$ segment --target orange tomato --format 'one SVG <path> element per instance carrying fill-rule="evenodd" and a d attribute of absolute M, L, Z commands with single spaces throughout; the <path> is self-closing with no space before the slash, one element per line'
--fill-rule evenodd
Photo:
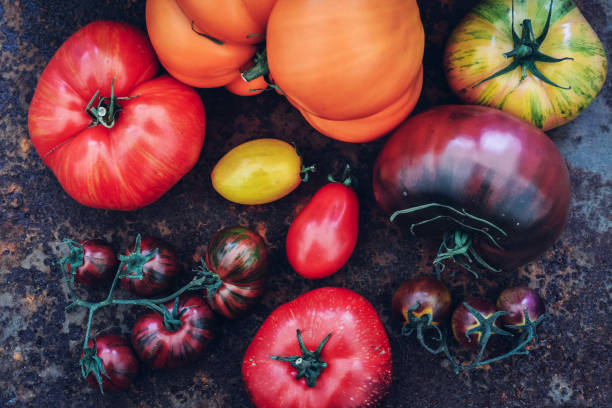
<path fill-rule="evenodd" d="M 255 44 L 264 40 L 268 16 L 276 0 L 226 0 L 222 1 L 202 0 L 148 0 L 146 6 L 146 23 L 150 39 L 161 63 L 172 76 L 189 85 L 197 87 L 216 87 L 231 84 L 228 88 L 232 92 L 243 95 L 252 95 L 259 92 L 248 92 L 261 87 L 261 80 L 256 84 L 247 84 L 241 77 L 240 68 L 249 63 L 256 51 Z"/>
<path fill-rule="evenodd" d="M 293 105 L 297 107 L 310 124 L 324 134 L 336 139 L 353 142 L 364 142 L 380 137 L 398 125 L 414 108 L 422 87 L 422 59 L 424 47 L 424 34 L 416 0 L 338 0 L 330 1 L 278 0 L 270 15 L 267 31 L 267 55 L 270 72 L 275 82 Z"/>

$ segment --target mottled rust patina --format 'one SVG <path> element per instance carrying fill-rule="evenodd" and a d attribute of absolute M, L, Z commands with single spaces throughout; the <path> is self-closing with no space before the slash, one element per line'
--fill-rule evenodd
<path fill-rule="evenodd" d="M 465 296 L 483 295 L 493 299 L 509 284 L 526 284 L 541 291 L 551 317 L 542 324 L 540 345 L 529 355 L 456 376 L 441 357 L 431 356 L 418 347 L 416 340 L 401 338 L 399 325 L 391 319 L 391 296 L 405 279 L 430 270 L 436 243 L 417 239 L 389 224 L 376 207 L 371 190 L 371 167 L 384 141 L 359 146 L 329 140 L 314 131 L 283 98 L 271 92 L 251 99 L 234 96 L 222 89 L 200 91 L 209 117 L 204 150 L 195 168 L 159 201 L 144 209 L 127 213 L 95 210 L 81 206 L 67 196 L 31 146 L 27 130 L 27 110 L 39 75 L 58 46 L 78 28 L 95 19 L 118 19 L 144 27 L 144 1 L 124 0 L 92 2 L 48 0 L 0 0 L 0 288 L 0 407 L 171 407 L 249 407 L 240 376 L 241 359 L 250 339 L 267 315 L 278 305 L 310 289 L 326 285 L 347 286 L 368 298 L 379 312 L 391 339 L 395 377 L 384 407 L 474 407 L 611 406 L 610 376 L 611 276 L 612 153 L 610 123 L 612 88 L 608 80 L 601 96 L 574 122 L 550 132 L 570 166 L 573 199 L 569 223 L 560 241 L 537 260 L 521 268 L 498 275 L 486 274 L 477 282 L 466 273 L 444 274 L 456 304 Z M 49 262 L 61 255 L 60 239 L 106 238 L 118 249 L 125 247 L 138 232 L 157 235 L 177 244 L 186 282 L 215 230 L 236 223 L 256 229 L 272 247 L 271 276 L 267 293 L 251 315 L 239 321 L 224 321 L 207 357 L 187 368 L 167 371 L 143 370 L 128 393 L 102 396 L 80 378 L 78 362 L 86 321 L 83 309 L 64 314 L 68 296 L 57 271 Z M 292 271 L 284 255 L 284 238 L 291 219 L 325 181 L 326 173 L 339 169 L 347 158 L 352 162 L 360 181 L 361 227 L 358 245 L 348 265 L 335 275 L 320 281 L 306 281 Z M 274 137 L 296 142 L 307 163 L 319 162 L 319 174 L 286 198 L 270 205 L 249 207 L 230 204 L 212 190 L 209 174 L 216 161 L 236 144 L 258 137 Z M 449 32 L 476 0 L 424 0 L 420 2 L 427 37 L 424 90 L 416 111 L 440 104 L 458 102 L 447 87 L 442 70 L 442 50 Z M 612 4 L 607 0 L 582 0 L 577 2 L 610 51 L 612 47 Z M 130 308 L 107 308 L 96 315 L 94 333 L 111 332 L 126 334 L 141 310 Z M 101 291 L 89 296 L 101 298 Z"/>

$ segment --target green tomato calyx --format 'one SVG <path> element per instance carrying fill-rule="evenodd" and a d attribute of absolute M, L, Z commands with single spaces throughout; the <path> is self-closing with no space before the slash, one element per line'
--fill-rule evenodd
<path fill-rule="evenodd" d="M 100 91 L 98 89 L 94 94 L 85 109 L 86 113 L 90 116 L 92 120 L 91 126 L 101 125 L 109 129 L 114 126 L 119 113 L 122 109 L 117 100 L 126 100 L 135 98 L 139 96 L 116 97 L 114 93 L 114 82 L 117 77 L 113 77 L 111 84 L 111 97 L 106 97 L 98 96 Z M 94 107 L 93 105 L 97 97 L 98 99 L 97 105 Z"/>
<path fill-rule="evenodd" d="M 297 370 L 296 381 L 303 377 L 307 379 L 306 380 L 308 387 L 313 388 L 316 384 L 318 378 L 327 365 L 328 364 L 321 359 L 321 353 L 323 348 L 333 333 L 330 333 L 322 340 L 315 351 L 310 351 L 305 345 L 302 339 L 300 329 L 297 329 L 297 337 L 302 355 L 300 356 L 288 356 L 284 357 L 278 356 L 268 356 L 274 360 L 290 362 L 291 366 Z"/>
<path fill-rule="evenodd" d="M 525 19 L 521 24 L 522 30 L 520 38 L 514 28 L 514 0 L 512 3 L 512 33 L 514 49 L 503 54 L 507 58 L 515 59 L 507 66 L 472 86 L 474 88 L 485 82 L 497 77 L 513 71 L 520 66 L 522 72 L 519 84 L 527 77 L 527 71 L 537 78 L 548 84 L 564 90 L 568 90 L 572 87 L 564 87 L 557 84 L 546 77 L 536 66 L 536 62 L 555 63 L 567 60 L 574 60 L 570 57 L 556 58 L 543 54 L 539 50 L 549 31 L 552 12 L 553 0 L 551 0 L 546 23 L 540 35 L 536 39 L 533 29 L 532 24 L 530 19 Z"/>

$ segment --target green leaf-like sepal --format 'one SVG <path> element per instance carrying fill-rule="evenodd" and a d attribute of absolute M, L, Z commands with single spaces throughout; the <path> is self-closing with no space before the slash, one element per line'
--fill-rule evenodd
<path fill-rule="evenodd" d="M 102 360 L 97 355 L 97 351 L 95 339 L 93 341 L 93 347 L 87 347 L 84 349 L 84 353 L 83 357 L 79 361 L 81 368 L 83 378 L 87 378 L 90 373 L 93 373 L 98 383 L 101 393 L 104 394 L 101 374 L 110 379 L 109 375 L 108 375 L 104 369 Z"/>
<path fill-rule="evenodd" d="M 121 263 L 120 269 L 122 270 L 118 278 L 140 279 L 140 281 L 143 277 L 143 269 L 144 265 L 154 258 L 158 253 L 158 248 L 156 248 L 148 254 L 144 255 L 141 250 L 141 236 L 139 233 L 136 239 L 134 251 L 128 255 L 119 255 L 119 259 Z"/>
<path fill-rule="evenodd" d="M 67 245 L 71 252 L 66 256 L 62 258 L 57 262 L 61 267 L 66 279 L 68 284 L 72 284 L 74 280 L 74 276 L 78 268 L 84 264 L 84 250 L 83 246 L 78 242 L 68 239 L 64 239 L 63 242 Z M 71 266 L 70 267 L 70 274 L 68 274 L 68 270 L 67 265 Z"/>

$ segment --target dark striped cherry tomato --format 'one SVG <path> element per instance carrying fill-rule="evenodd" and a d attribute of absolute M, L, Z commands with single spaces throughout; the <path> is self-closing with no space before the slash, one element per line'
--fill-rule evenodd
<path fill-rule="evenodd" d="M 156 312 L 149 312 L 141 316 L 134 325 L 131 336 L 133 348 L 140 359 L 154 368 L 170 368 L 183 366 L 197 359 L 202 356 L 207 346 L 214 336 L 215 328 L 214 314 L 203 298 L 197 295 L 188 295 L 184 294 L 178 297 L 178 302 L 170 301 L 163 305 L 168 311 L 166 318 Z"/>
<path fill-rule="evenodd" d="M 126 256 L 136 253 L 140 253 L 143 257 L 138 257 L 142 262 L 137 261 L 133 264 L 128 263 L 123 271 L 129 276 L 133 276 L 139 274 L 142 270 L 142 279 L 125 277 L 121 279 L 122 286 L 135 294 L 142 296 L 150 296 L 158 294 L 167 289 L 171 281 L 179 272 L 179 267 L 177 261 L 177 257 L 174 248 L 164 240 L 153 237 L 145 237 L 141 240 L 139 248 L 138 240 L 131 250 L 125 252 Z M 153 255 L 154 249 L 158 249 L 157 254 Z"/>
<path fill-rule="evenodd" d="M 525 317 L 525 309 L 528 313 L 529 320 L 533 322 L 537 321 L 539 317 L 543 315 L 545 311 L 544 303 L 539 295 L 535 290 L 522 286 L 506 288 L 500 295 L 497 300 L 496 305 L 498 309 L 509 313 L 510 314 L 501 316 L 501 320 L 505 325 L 524 326 L 527 324 Z"/>
<path fill-rule="evenodd" d="M 438 326 L 447 318 L 450 313 L 451 301 L 451 296 L 447 287 L 439 280 L 429 276 L 421 276 L 409 280 L 402 284 L 393 296 L 392 309 L 394 316 L 404 324 L 409 324 L 414 317 L 419 318 L 425 315 L 431 315 L 431 323 Z"/>
<path fill-rule="evenodd" d="M 263 239 L 255 232 L 243 227 L 238 226 L 223 229 L 218 232 L 209 243 L 206 254 L 204 273 L 210 276 L 211 282 L 204 291 L 213 310 L 229 318 L 235 318 L 241 316 L 256 303 L 264 292 L 268 263 L 268 249 Z"/>
<path fill-rule="evenodd" d="M 464 347 L 477 348 L 482 335 L 481 332 L 472 333 L 468 336 L 465 335 L 469 330 L 478 327 L 479 323 L 476 317 L 462 304 L 455 309 L 452 316 L 451 322 L 453 334 L 458 343 Z M 478 298 L 472 298 L 464 301 L 484 317 L 488 318 L 498 311 L 495 306 L 489 299 Z M 499 327 L 499 323 L 496 321 L 494 326 Z"/>
<path fill-rule="evenodd" d="M 110 246 L 105 241 L 96 239 L 82 241 L 80 244 L 81 248 L 77 245 L 71 244 L 71 250 L 76 252 L 75 256 L 78 256 L 78 261 L 81 265 L 75 268 L 74 277 L 75 281 L 87 286 L 93 286 L 103 284 L 113 280 L 118 264 L 117 256 Z M 66 263 L 69 274 L 73 272 L 71 263 Z"/>
<path fill-rule="evenodd" d="M 106 374 L 100 373 L 102 381 L 102 387 L 104 392 L 118 392 L 127 390 L 138 372 L 138 361 L 127 340 L 119 335 L 111 334 L 106 334 L 97 337 L 95 343 L 97 356 L 102 360 L 102 366 Z M 87 382 L 93 387 L 99 390 L 99 385 L 94 373 L 90 373 L 86 378 Z M 88 343 L 88 347 L 94 347 L 94 342 L 90 339 Z"/>

